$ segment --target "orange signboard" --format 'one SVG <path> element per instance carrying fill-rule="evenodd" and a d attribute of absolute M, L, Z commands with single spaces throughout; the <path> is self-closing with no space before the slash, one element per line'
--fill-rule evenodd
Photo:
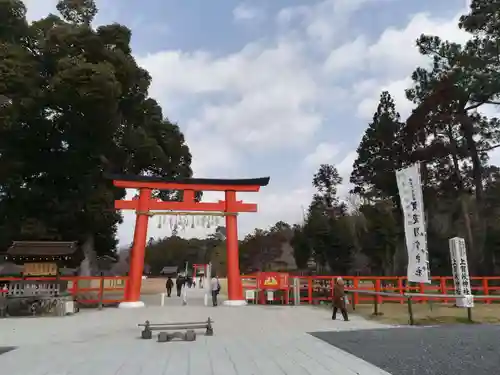
<path fill-rule="evenodd" d="M 281 289 L 288 289 L 288 273 L 268 272 L 261 272 L 258 276 L 258 289 L 274 289 L 276 290 Z"/>

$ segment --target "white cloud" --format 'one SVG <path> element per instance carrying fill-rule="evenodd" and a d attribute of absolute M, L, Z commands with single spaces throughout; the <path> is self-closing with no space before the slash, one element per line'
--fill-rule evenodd
<path fill-rule="evenodd" d="M 333 43 L 341 37 L 350 21 L 351 15 L 364 6 L 388 0 L 325 0 L 312 5 L 302 5 L 284 8 L 278 13 L 276 18 L 279 24 L 285 26 L 295 25 L 298 21 L 301 25 L 302 31 L 309 40 L 309 42 L 316 42 L 320 45 L 327 48 Z"/>
<path fill-rule="evenodd" d="M 396 100 L 397 107 L 404 117 L 411 109 L 411 104 L 406 101 L 403 90 L 409 86 L 409 76 L 415 67 L 426 62 L 416 49 L 414 41 L 422 33 L 437 34 L 455 41 L 463 37 L 456 27 L 456 19 L 439 19 L 426 14 L 415 14 L 404 28 L 388 28 L 372 45 L 364 34 L 343 44 L 341 31 L 348 27 L 353 13 L 362 7 L 386 0 L 325 0 L 319 3 L 282 9 L 277 15 L 279 33 L 262 41 L 247 44 L 240 51 L 224 55 L 216 55 L 207 50 L 190 52 L 169 50 L 138 57 L 138 62 L 150 72 L 153 78 L 152 95 L 158 99 L 173 121 L 178 107 L 190 108 L 190 115 L 181 121 L 187 127 L 186 138 L 194 156 L 193 166 L 198 176 L 235 175 L 244 161 L 245 153 L 259 152 L 279 158 L 279 150 L 288 149 L 305 156 L 301 167 L 313 173 L 320 163 L 333 163 L 345 181 L 338 193 L 346 196 L 350 187 L 348 181 L 356 154 L 353 144 L 351 149 L 319 136 L 330 111 L 336 111 L 335 106 L 353 106 L 353 113 L 365 121 L 371 117 L 376 108 L 380 93 L 384 89 L 389 90 Z M 302 207 L 307 207 L 313 192 L 310 182 L 312 175 L 292 183 L 271 179 L 271 186 L 263 188 L 261 192 L 241 196 L 259 204 L 259 213 L 241 215 L 240 232 L 246 233 L 256 227 L 266 227 L 281 219 L 292 223 L 302 220 Z M 351 79 L 348 87 L 337 87 L 336 78 L 347 76 Z M 250 14 L 240 13 L 236 18 L 251 18 Z M 338 131 L 348 131 L 343 123 L 338 125 Z M 313 143 L 314 138 L 322 141 Z"/>
<path fill-rule="evenodd" d="M 37 20 L 47 16 L 50 12 L 55 13 L 57 12 L 56 7 L 58 0 L 23 0 L 24 3 L 27 9 L 27 19 L 30 21 Z"/>
<path fill-rule="evenodd" d="M 198 52 L 187 54 L 180 51 L 167 51 L 138 58 L 138 62 L 147 69 L 154 78 L 151 90 L 152 95 L 161 99 L 161 103 L 170 103 L 171 99 L 189 101 L 196 95 L 203 97 L 216 94 L 221 94 L 229 98 L 221 103 L 212 103 L 208 99 L 189 122 L 196 125 L 196 133 L 208 132 L 224 139 L 223 143 L 243 147 L 261 148 L 286 147 L 299 144 L 312 136 L 321 124 L 321 114 L 314 110 L 321 95 L 318 84 L 299 44 L 282 41 L 269 46 L 257 44 L 249 44 L 237 53 L 221 57 L 217 57 L 205 52 Z M 188 130 L 188 143 L 192 133 Z"/>
<path fill-rule="evenodd" d="M 258 213 L 253 213 L 243 214 L 239 216 L 240 229 L 242 228 L 241 238 L 249 232 L 253 231 L 254 228 L 260 228 L 265 229 L 279 221 L 284 221 L 291 224 L 303 222 L 304 213 L 310 203 L 314 190 L 309 180 L 306 185 L 293 188 L 278 186 L 263 187 L 260 193 L 242 193 L 238 196 L 246 202 L 252 202 L 258 204 Z"/>
<path fill-rule="evenodd" d="M 363 57 L 367 49 L 367 42 L 365 36 L 359 36 L 353 41 L 347 43 L 332 51 L 327 58 L 324 64 L 324 68 L 327 74 L 344 70 L 349 74 L 356 73 L 359 69 L 363 67 L 364 63 Z"/>
<path fill-rule="evenodd" d="M 26 16 L 29 22 L 35 21 L 44 18 L 50 13 L 55 14 L 59 14 L 56 7 L 59 0 L 22 0 L 27 9 L 27 14 Z M 116 21 L 117 16 L 117 7 L 115 2 L 111 2 L 111 0 L 95 0 L 97 6 L 99 11 L 94 23 L 97 25 Z"/>
<path fill-rule="evenodd" d="M 318 168 L 322 164 L 330 164 L 334 162 L 335 158 L 339 153 L 339 149 L 338 145 L 326 142 L 322 142 L 317 145 L 313 152 L 306 156 L 304 160 L 304 165 L 308 167 Z"/>
<path fill-rule="evenodd" d="M 420 13 L 413 16 L 408 24 L 403 29 L 391 28 L 385 30 L 376 42 L 372 45 L 367 47 L 365 53 L 359 53 L 360 58 L 357 62 L 352 61 L 349 63 L 359 68 L 361 64 L 364 70 L 368 72 L 374 77 L 358 84 L 356 92 L 361 99 L 357 109 L 357 114 L 360 118 L 367 119 L 371 118 L 376 109 L 381 91 L 386 90 L 390 92 L 397 104 L 397 108 L 403 119 L 411 113 L 412 104 L 407 101 L 404 90 L 412 85 L 410 75 L 416 67 L 431 63 L 429 59 L 418 52 L 415 41 L 421 34 L 438 35 L 443 39 L 458 42 L 464 42 L 468 35 L 457 27 L 459 15 L 464 13 L 465 9 L 461 9 L 453 19 L 443 19 L 424 13 Z"/>
<path fill-rule="evenodd" d="M 264 17 L 264 11 L 260 8 L 255 7 L 245 3 L 240 3 L 233 11 L 233 16 L 235 21 L 253 21 L 258 20 Z"/>
<path fill-rule="evenodd" d="M 376 111 L 379 100 L 380 93 L 383 91 L 388 91 L 394 99 L 397 110 L 400 114 L 402 119 L 405 119 L 410 114 L 413 107 L 412 103 L 406 99 L 405 92 L 407 88 L 411 87 L 412 81 L 410 77 L 407 77 L 402 79 L 390 81 L 386 84 L 382 85 L 377 85 L 372 82 L 368 82 L 367 85 L 372 85 L 373 90 L 370 95 L 361 100 L 357 107 L 357 116 L 366 120 L 371 119 L 375 111 Z M 378 95 L 376 96 L 370 96 L 372 95 Z"/>

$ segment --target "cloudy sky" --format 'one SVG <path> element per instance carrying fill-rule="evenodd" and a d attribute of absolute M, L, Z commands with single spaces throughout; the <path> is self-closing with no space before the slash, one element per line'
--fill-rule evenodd
<path fill-rule="evenodd" d="M 404 90 L 409 84 L 409 76 L 416 66 L 426 63 L 415 48 L 415 40 L 421 33 L 434 34 L 450 40 L 461 41 L 466 37 L 456 26 L 458 17 L 467 9 L 466 0 L 254 0 L 250 1 L 210 0 L 97 0 L 100 11 L 97 23 L 121 22 L 132 29 L 134 53 L 139 63 L 151 73 L 154 80 L 149 94 L 160 101 L 166 116 L 181 126 L 193 155 L 193 169 L 197 177 L 241 178 L 271 176 L 270 185 L 257 193 L 242 196 L 246 200 L 259 203 L 259 213 L 240 215 L 240 234 L 246 234 L 256 227 L 267 227 L 279 220 L 298 223 L 312 196 L 311 178 L 321 163 L 333 163 L 348 182 L 357 145 L 375 109 L 381 90 L 388 90 L 395 97 L 399 112 L 406 117 L 412 105 L 404 99 Z M 54 8 L 56 0 L 25 0 L 31 20 L 41 17 Z M 120 243 L 126 246 L 133 238 L 134 215 L 126 215 L 119 232 Z M 170 235 L 169 225 L 158 228 L 155 219 L 150 226 L 150 237 Z M 184 235 L 200 235 L 214 229 L 188 228 Z M 215 194 L 206 194 L 204 200 L 219 199 Z M 342 190 L 344 194 L 349 190 L 346 184 Z"/>

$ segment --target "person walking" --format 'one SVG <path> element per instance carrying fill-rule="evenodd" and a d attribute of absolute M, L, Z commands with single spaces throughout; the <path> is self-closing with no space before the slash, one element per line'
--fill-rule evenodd
<path fill-rule="evenodd" d="M 179 297 L 181 296 L 181 292 L 183 284 L 184 284 L 184 280 L 182 276 L 180 275 L 178 275 L 176 281 L 177 296 Z"/>
<path fill-rule="evenodd" d="M 215 275 L 214 275 L 211 280 L 211 289 L 212 299 L 213 305 L 214 307 L 218 305 L 218 294 L 220 293 L 220 289 L 221 289 L 219 280 L 217 276 Z"/>
<path fill-rule="evenodd" d="M 345 322 L 348 321 L 348 315 L 346 307 L 346 293 L 344 287 L 344 282 L 342 278 L 338 277 L 334 286 L 333 307 L 332 320 L 336 320 L 337 311 L 340 310 Z"/>
<path fill-rule="evenodd" d="M 171 297 L 171 295 L 172 289 L 174 284 L 170 276 L 167 279 L 166 284 L 167 296 L 170 297 Z"/>

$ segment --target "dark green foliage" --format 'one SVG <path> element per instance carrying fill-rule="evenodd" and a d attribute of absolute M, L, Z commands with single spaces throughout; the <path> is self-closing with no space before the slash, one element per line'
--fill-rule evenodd
<path fill-rule="evenodd" d="M 405 156 L 401 136 L 401 131 L 403 124 L 400 119 L 400 115 L 396 111 L 394 101 L 388 92 L 383 92 L 376 112 L 373 117 L 373 121 L 369 125 L 365 133 L 357 150 L 358 156 L 354 163 L 350 181 L 354 186 L 353 193 L 358 194 L 365 198 L 373 199 L 389 197 L 396 199 L 398 193 L 395 176 L 395 171 L 402 167 Z"/>
<path fill-rule="evenodd" d="M 125 192 L 112 187 L 111 182 L 103 179 L 103 172 L 139 174 L 144 173 L 174 178 L 191 176 L 191 156 L 179 127 L 166 119 L 156 101 L 147 96 L 151 78 L 146 71 L 137 66 L 130 49 L 131 30 L 122 25 L 116 24 L 101 26 L 95 30 L 90 24 L 98 11 L 93 0 L 65 0 L 59 2 L 57 8 L 62 16 L 50 15 L 30 25 L 26 22 L 24 5 L 19 0 L 1 0 L 0 8 L 0 96 L 10 99 L 0 109 L 0 244 L 3 249 L 13 240 L 38 239 L 93 241 L 98 253 L 114 252 L 116 244 L 116 226 L 122 219 L 113 209 L 113 200 L 122 198 Z M 164 193 L 163 198 L 170 198 L 172 194 Z"/>

